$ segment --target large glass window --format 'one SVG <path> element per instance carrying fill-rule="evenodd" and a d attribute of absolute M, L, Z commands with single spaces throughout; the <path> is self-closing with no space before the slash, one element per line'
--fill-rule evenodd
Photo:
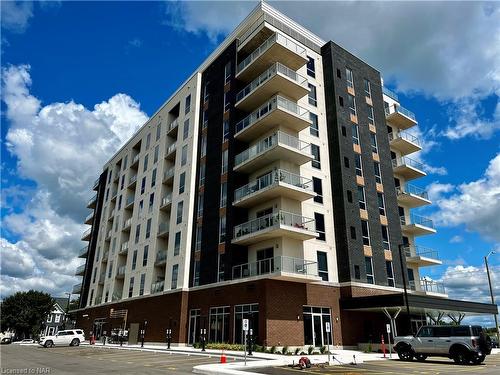
<path fill-rule="evenodd" d="M 200 262 L 199 260 L 195 260 L 193 266 L 193 286 L 199 286 L 200 276 Z"/>
<path fill-rule="evenodd" d="M 310 77 L 315 78 L 315 61 L 313 57 L 308 56 L 307 69 L 307 73 Z"/>
<path fill-rule="evenodd" d="M 357 153 L 354 154 L 355 158 L 355 163 L 356 175 L 361 177 L 363 176 L 362 163 L 361 159 L 361 155 Z"/>
<path fill-rule="evenodd" d="M 325 252 L 319 251 L 317 252 L 318 272 L 319 276 L 321 277 L 323 281 L 328 281 L 328 270 L 327 253 Z"/>
<path fill-rule="evenodd" d="M 221 174 L 223 174 L 227 173 L 228 169 L 228 150 L 226 149 L 227 150 L 223 150 L 222 155 L 222 165 Z"/>
<path fill-rule="evenodd" d="M 229 138 L 229 122 L 228 120 L 224 120 L 223 123 L 223 137 L 222 141 L 224 142 L 228 140 Z"/>
<path fill-rule="evenodd" d="M 368 106 L 368 122 L 370 125 L 374 125 L 374 111 L 372 106 Z"/>
<path fill-rule="evenodd" d="M 178 264 L 174 264 L 176 265 L 173 265 L 172 270 L 171 285 L 171 289 L 175 289 L 177 288 L 178 274 L 178 268 L 179 268 Z"/>
<path fill-rule="evenodd" d="M 132 270 L 135 270 L 136 269 L 137 259 L 137 250 L 134 250 L 132 260 Z"/>
<path fill-rule="evenodd" d="M 185 188 L 185 172 L 181 173 L 179 181 L 179 194 L 182 194 L 184 192 Z"/>
<path fill-rule="evenodd" d="M 234 342 L 238 344 L 243 344 L 244 340 L 242 323 L 243 319 L 249 319 L 249 328 L 252 329 L 255 342 L 257 342 L 258 338 L 259 326 L 258 327 L 259 319 L 259 304 L 246 304 L 244 305 L 237 305 L 234 307 L 235 321 L 235 332 Z"/>
<path fill-rule="evenodd" d="M 182 147 L 181 156 L 181 166 L 184 166 L 187 162 L 187 155 L 188 147 L 189 146 L 185 145 Z"/>
<path fill-rule="evenodd" d="M 319 213 L 314 212 L 316 231 L 319 235 L 317 238 L 319 240 L 325 241 L 325 230 L 324 215 Z"/>
<path fill-rule="evenodd" d="M 135 236 L 135 243 L 137 244 L 139 242 L 140 234 L 140 225 L 139 223 L 136 227 Z"/>
<path fill-rule="evenodd" d="M 143 267 L 147 266 L 148 258 L 149 249 L 149 245 L 147 245 L 144 247 L 143 256 L 143 261 L 142 263 Z"/>
<path fill-rule="evenodd" d="M 181 241 L 181 231 L 177 232 L 176 232 L 175 236 L 174 247 L 174 256 L 175 256 L 179 255 L 180 251 Z"/>
<path fill-rule="evenodd" d="M 190 112 L 191 102 L 191 95 L 188 95 L 185 100 L 185 114 L 188 114 Z"/>
<path fill-rule="evenodd" d="M 321 168 L 320 149 L 318 145 L 312 144 L 311 145 L 311 152 L 313 156 L 314 159 L 312 161 L 312 167 L 319 169 L 321 169 Z"/>
<path fill-rule="evenodd" d="M 229 92 L 225 92 L 224 95 L 224 112 L 228 111 L 230 109 L 230 105 Z"/>
<path fill-rule="evenodd" d="M 320 178 L 314 177 L 312 178 L 313 182 L 313 190 L 317 195 L 313 198 L 314 202 L 321 203 L 323 203 L 323 196 L 322 185 L 322 181 Z"/>
<path fill-rule="evenodd" d="M 177 207 L 177 216 L 176 223 L 179 224 L 182 222 L 183 216 L 183 201 L 179 201 Z"/>
<path fill-rule="evenodd" d="M 365 79 L 364 80 L 364 86 L 365 96 L 369 98 L 371 98 L 371 84 L 369 80 Z"/>
<path fill-rule="evenodd" d="M 377 143 L 376 134 L 371 132 L 370 133 L 370 137 L 371 147 L 372 153 L 378 154 L 378 147 Z"/>
<path fill-rule="evenodd" d="M 146 274 L 142 273 L 144 274 L 141 274 L 140 282 L 140 286 L 139 293 L 140 296 L 144 294 L 145 279 L 146 275 Z"/>
<path fill-rule="evenodd" d="M 203 186 L 204 185 L 205 177 L 206 166 L 204 162 L 200 164 L 199 181 L 199 186 Z"/>
<path fill-rule="evenodd" d="M 388 230 L 387 226 L 383 225 L 382 224 L 381 229 L 383 244 L 383 248 L 386 250 L 390 250 L 390 244 Z"/>
<path fill-rule="evenodd" d="M 386 261 L 386 268 L 387 272 L 388 284 L 389 286 L 394 287 L 395 285 L 394 275 L 393 270 L 393 266 L 392 261 Z"/>
<path fill-rule="evenodd" d="M 218 281 L 220 282 L 225 280 L 225 254 L 223 253 L 219 253 L 218 256 Z"/>
<path fill-rule="evenodd" d="M 213 342 L 217 343 L 228 342 L 229 336 L 229 321 L 230 309 L 228 305 L 224 307 L 214 307 L 210 308 L 209 313 L 209 342 Z"/>
<path fill-rule="evenodd" d="M 220 217 L 219 228 L 219 243 L 224 243 L 226 239 L 226 216 L 224 215 Z"/>
<path fill-rule="evenodd" d="M 310 126 L 310 134 L 317 137 L 319 136 L 318 117 L 317 115 L 311 112 L 309 114 L 310 119 L 312 122 L 312 124 Z"/>
<path fill-rule="evenodd" d="M 316 107 L 317 105 L 317 98 L 316 87 L 313 85 L 309 83 L 308 86 L 310 90 L 308 94 L 308 100 L 309 104 Z"/>
<path fill-rule="evenodd" d="M 189 313 L 189 332 L 188 343 L 191 345 L 198 341 L 199 333 L 201 328 L 200 323 L 200 309 L 191 309 Z"/>
<path fill-rule="evenodd" d="M 201 139 L 200 154 L 200 158 L 206 156 L 207 146 L 207 135 L 204 134 Z"/>
<path fill-rule="evenodd" d="M 366 203 L 365 194 L 365 190 L 363 186 L 358 185 L 358 194 L 359 208 L 363 210 L 366 210 Z"/>
<path fill-rule="evenodd" d="M 152 172 L 151 187 L 154 187 L 156 183 L 156 180 L 157 170 L 155 167 Z"/>
<path fill-rule="evenodd" d="M 367 283 L 374 284 L 373 265 L 372 261 L 372 257 L 365 257 L 365 263 L 366 273 Z"/>
<path fill-rule="evenodd" d="M 359 130 L 358 125 L 353 123 L 352 126 L 352 138 L 353 144 L 359 145 Z"/>
<path fill-rule="evenodd" d="M 226 83 L 230 82 L 231 77 L 232 65 L 230 60 L 225 66 L 225 84 L 228 84 Z"/>
<path fill-rule="evenodd" d="M 226 207 L 227 201 L 227 182 L 223 182 L 221 183 L 220 202 L 220 207 Z"/>
<path fill-rule="evenodd" d="M 134 277 L 131 277 L 129 283 L 129 288 L 128 297 L 132 297 L 133 293 L 134 283 Z"/>
<path fill-rule="evenodd" d="M 377 193 L 378 202 L 379 212 L 380 215 L 385 216 L 385 203 L 384 194 L 382 193 Z"/>
<path fill-rule="evenodd" d="M 204 200 L 204 193 L 202 192 L 200 192 L 198 196 L 197 214 L 198 219 L 199 218 L 203 216 Z"/>
<path fill-rule="evenodd" d="M 147 240 L 150 236 L 152 220 L 150 217 L 147 221 L 145 237 Z"/>
<path fill-rule="evenodd" d="M 346 68 L 346 76 L 347 86 L 351 88 L 354 88 L 353 75 L 352 69 Z"/>
<path fill-rule="evenodd" d="M 356 105 L 355 101 L 355 97 L 349 94 L 348 95 L 348 102 L 350 113 L 351 115 L 356 116 L 357 116 Z"/>
<path fill-rule="evenodd" d="M 376 183 L 381 184 L 382 182 L 381 174 L 380 169 L 380 163 L 378 162 L 374 162 L 374 171 Z"/>
<path fill-rule="evenodd" d="M 188 138 L 189 134 L 189 118 L 184 121 L 183 130 L 183 140 L 186 140 Z"/>
<path fill-rule="evenodd" d="M 369 229 L 368 222 L 364 220 L 361 221 L 362 232 L 363 244 L 367 246 L 371 245 L 370 244 Z"/>

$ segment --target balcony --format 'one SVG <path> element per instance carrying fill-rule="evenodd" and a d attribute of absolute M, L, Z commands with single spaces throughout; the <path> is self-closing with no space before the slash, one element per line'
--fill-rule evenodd
<path fill-rule="evenodd" d="M 86 258 L 88 253 L 88 246 L 85 246 L 81 248 L 78 253 L 78 257 L 81 258 Z"/>
<path fill-rule="evenodd" d="M 171 208 L 172 202 L 172 196 L 173 195 L 169 194 L 163 198 L 162 199 L 160 207 L 160 210 L 168 210 Z"/>
<path fill-rule="evenodd" d="M 155 266 L 161 266 L 166 264 L 167 256 L 167 251 L 163 250 L 165 251 L 159 251 L 156 256 L 155 262 Z"/>
<path fill-rule="evenodd" d="M 106 241 L 110 241 L 111 239 L 112 234 L 112 230 L 109 230 L 106 235 L 105 240 Z"/>
<path fill-rule="evenodd" d="M 77 283 L 79 284 L 75 284 L 72 289 L 72 294 L 81 294 L 82 284 L 83 283 Z"/>
<path fill-rule="evenodd" d="M 273 95 L 279 92 L 283 92 L 291 99 L 296 101 L 308 94 L 309 90 L 308 86 L 307 79 L 291 69 L 280 63 L 275 63 L 268 69 L 243 89 L 237 93 L 235 107 L 242 110 L 249 111 L 255 108 Z"/>
<path fill-rule="evenodd" d="M 158 229 L 157 237 L 168 237 L 169 233 L 169 223 L 164 222 L 159 224 Z"/>
<path fill-rule="evenodd" d="M 115 209 L 113 209 L 109 212 L 108 221 L 112 221 L 114 218 L 115 213 Z"/>
<path fill-rule="evenodd" d="M 131 166 L 131 168 L 135 168 L 137 167 L 139 162 L 140 156 L 139 154 L 138 154 L 134 156 L 131 162 L 130 168 Z"/>
<path fill-rule="evenodd" d="M 103 253 L 102 260 L 103 263 L 108 261 L 109 251 L 106 251 Z"/>
<path fill-rule="evenodd" d="M 85 264 L 81 264 L 83 265 L 78 266 L 75 273 L 75 276 L 83 276 L 85 271 Z"/>
<path fill-rule="evenodd" d="M 412 208 L 421 206 L 431 204 L 431 202 L 428 197 L 427 191 L 419 187 L 409 184 L 405 184 L 407 185 L 396 187 L 398 202 L 399 203 L 407 207 Z"/>
<path fill-rule="evenodd" d="M 233 205 L 241 207 L 249 207 L 280 196 L 285 196 L 295 200 L 302 201 L 312 198 L 316 195 L 313 191 L 312 184 L 312 180 L 284 170 L 279 169 L 271 172 L 237 189 L 234 194 L 235 198 Z"/>
<path fill-rule="evenodd" d="M 166 151 L 165 158 L 169 160 L 175 159 L 176 149 L 176 143 L 174 143 L 169 146 L 168 146 Z"/>
<path fill-rule="evenodd" d="M 260 217 L 234 227 L 234 233 L 232 242 L 235 244 L 246 245 L 257 243 L 269 239 L 279 237 L 285 237 L 300 240 L 306 240 L 319 236 L 315 230 L 315 223 L 314 219 L 307 218 L 299 215 L 283 211 L 278 212 Z"/>
<path fill-rule="evenodd" d="M 111 201 L 115 201 L 117 197 L 117 194 L 118 190 L 117 189 L 113 191 L 112 190 L 111 197 Z"/>
<path fill-rule="evenodd" d="M 385 108 L 386 120 L 392 124 L 401 129 L 407 129 L 417 124 L 416 118 L 414 113 L 408 110 L 401 106 L 397 105 L 392 105 L 392 106 Z"/>
<path fill-rule="evenodd" d="M 93 190 L 95 191 L 98 190 L 100 179 L 101 178 L 97 178 L 94 182 L 93 186 Z"/>
<path fill-rule="evenodd" d="M 166 170 L 165 171 L 163 175 L 162 183 L 167 184 L 171 184 L 173 181 L 174 176 L 175 172 L 175 168 L 173 167 L 170 168 Z"/>
<path fill-rule="evenodd" d="M 118 267 L 116 274 L 116 278 L 119 279 L 123 279 L 125 275 L 126 267 L 125 265 L 123 266 Z"/>
<path fill-rule="evenodd" d="M 134 175 L 130 177 L 128 185 L 128 188 L 134 188 L 136 185 L 137 179 L 137 175 Z"/>
<path fill-rule="evenodd" d="M 178 127 L 179 123 L 178 119 L 174 119 L 168 126 L 167 133 L 167 135 L 171 136 L 176 137 L 178 132 Z"/>
<path fill-rule="evenodd" d="M 102 273 L 99 275 L 98 284 L 103 285 L 105 281 L 105 273 Z"/>
<path fill-rule="evenodd" d="M 97 194 L 95 195 L 91 198 L 89 200 L 87 203 L 87 208 L 94 209 L 96 206 L 97 198 Z"/>
<path fill-rule="evenodd" d="M 405 155 L 419 151 L 422 149 L 420 141 L 418 138 L 411 134 L 403 131 L 404 132 L 395 132 L 389 133 L 389 141 L 391 148 L 395 149 L 401 153 L 401 155 Z"/>
<path fill-rule="evenodd" d="M 94 217 L 94 213 L 93 211 L 88 215 L 86 216 L 85 221 L 84 223 L 90 225 L 91 225 Z"/>
<path fill-rule="evenodd" d="M 90 241 L 91 234 L 92 228 L 90 228 L 86 230 L 83 234 L 81 240 L 84 241 Z"/>
<path fill-rule="evenodd" d="M 157 282 L 153 283 L 152 282 L 151 289 L 151 294 L 163 292 L 164 290 L 164 280 L 160 281 Z"/>
<path fill-rule="evenodd" d="M 436 229 L 434 229 L 433 221 L 430 219 L 419 215 L 411 214 L 409 220 L 404 216 L 400 217 L 401 224 L 401 228 L 404 235 L 409 235 L 418 236 L 423 235 L 432 234 L 436 233 Z"/>
<path fill-rule="evenodd" d="M 132 197 L 128 197 L 126 201 L 125 206 L 124 208 L 127 209 L 133 209 L 134 202 L 135 198 L 135 196 L 130 196 Z"/>
<path fill-rule="evenodd" d="M 421 291 L 428 293 L 432 293 L 446 295 L 446 290 L 443 283 L 430 280 L 424 278 L 420 280 L 420 287 Z"/>
<path fill-rule="evenodd" d="M 298 132 L 310 126 L 311 124 L 308 110 L 300 106 L 296 103 L 281 96 L 277 95 L 242 120 L 237 123 L 235 129 L 235 137 L 243 141 L 247 142 L 257 138 L 271 129 L 278 124 L 282 124 L 294 131 Z"/>
<path fill-rule="evenodd" d="M 399 99 L 397 94 L 385 87 L 383 87 L 382 90 L 383 90 L 383 94 L 387 95 L 390 98 L 397 102 L 399 102 Z"/>
<path fill-rule="evenodd" d="M 438 256 L 438 252 L 434 250 L 427 248 L 419 246 L 411 245 L 407 245 L 404 247 L 406 258 L 407 264 L 415 264 L 419 267 L 429 266 L 436 265 L 441 265 L 442 263 Z"/>
<path fill-rule="evenodd" d="M 238 64 L 237 69 L 236 77 L 241 80 L 247 80 L 273 63 L 280 61 L 285 62 L 292 69 L 297 70 L 308 62 L 306 50 L 295 42 L 279 33 L 274 33 L 248 56 Z"/>
<path fill-rule="evenodd" d="M 129 249 L 129 242 L 127 242 L 129 241 L 125 242 L 121 245 L 119 253 L 121 255 L 127 254 Z"/>
<path fill-rule="evenodd" d="M 123 224 L 122 231 L 127 232 L 129 232 L 131 227 L 132 218 L 130 218 L 126 220 Z"/>
<path fill-rule="evenodd" d="M 392 159 L 393 171 L 394 173 L 403 177 L 407 180 L 409 180 L 426 176 L 426 174 L 424 171 L 424 165 L 419 162 L 404 156 L 398 158 Z"/>
<path fill-rule="evenodd" d="M 299 139 L 284 132 L 278 131 L 272 135 L 261 140 L 250 148 L 235 156 L 235 162 L 234 171 L 249 173 L 249 171 L 261 168 L 277 160 L 284 160 L 297 165 L 301 165 L 313 159 L 310 148 L 310 144 L 302 141 Z"/>
<path fill-rule="evenodd" d="M 302 281 L 322 281 L 318 274 L 317 262 L 310 261 L 302 259 L 285 256 L 277 256 L 275 257 L 254 262 L 234 266 L 232 270 L 232 280 L 251 277 L 262 277 L 289 280 L 292 281 L 298 279 Z"/>

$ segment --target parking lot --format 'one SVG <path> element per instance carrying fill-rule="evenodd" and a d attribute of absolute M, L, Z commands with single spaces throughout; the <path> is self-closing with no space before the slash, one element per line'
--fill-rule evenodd
<path fill-rule="evenodd" d="M 12 344 L 1 346 L 1 373 L 64 374 L 112 373 L 119 374 L 192 374 L 192 366 L 219 362 L 219 357 L 181 354 L 170 354 L 158 352 L 127 350 L 86 346 L 45 348 L 38 346 L 24 346 Z M 228 362 L 235 360 L 232 358 L 227 358 Z M 19 372 L 15 370 L 21 370 L 26 372 Z"/>
<path fill-rule="evenodd" d="M 351 365 L 340 365 L 325 367 L 315 367 L 305 370 L 295 369 L 284 367 L 277 367 L 257 370 L 256 372 L 273 375 L 295 375 L 299 372 L 305 375 L 366 375 L 399 374 L 420 374 L 424 375 L 447 374 L 500 374 L 500 355 L 489 355 L 483 364 L 478 366 L 463 366 L 457 365 L 451 360 L 444 358 L 429 359 L 424 362 L 403 362 L 396 359 L 384 361 L 376 361 L 366 362 L 355 366 Z"/>

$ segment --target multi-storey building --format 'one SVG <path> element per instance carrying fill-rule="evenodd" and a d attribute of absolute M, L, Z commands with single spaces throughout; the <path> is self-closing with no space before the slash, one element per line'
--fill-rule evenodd
<path fill-rule="evenodd" d="M 409 289 L 412 325 L 418 326 L 430 311 L 492 312 L 493 307 L 473 304 L 465 305 L 447 299 L 443 287 L 436 283 L 420 279 L 419 267 L 440 264 L 436 251 L 419 249 L 414 237 L 435 232 L 431 220 L 412 214 L 412 208 L 430 203 L 424 190 L 408 182 L 426 174 L 420 164 L 406 156 L 421 149 L 418 139 L 405 130 L 418 125 L 414 115 L 401 106 L 396 95 L 385 88 L 379 72 L 334 43 L 324 41 L 263 2 L 225 40 L 105 166 L 93 189 L 98 193 L 87 204 L 93 210 L 85 222 L 91 226 L 81 239 L 89 242 L 80 255 L 87 260 L 76 272 L 84 278 L 72 291 L 81 295 L 78 324 L 97 334 L 123 324 L 110 310 L 126 310 L 131 342 L 136 341 L 139 328 L 147 324 L 146 341 L 162 341 L 166 328 L 173 329 L 173 340 L 180 344 L 191 344 L 199 339 L 200 329 L 207 329 L 209 342 L 242 342 L 242 318 L 249 318 L 257 341 L 266 345 L 352 345 L 378 337 L 385 328 L 384 307 L 388 314 L 400 308 L 404 285 Z M 410 329 L 408 320 L 400 319 L 396 328 Z M 326 333 L 326 322 L 333 324 L 332 335 Z"/>

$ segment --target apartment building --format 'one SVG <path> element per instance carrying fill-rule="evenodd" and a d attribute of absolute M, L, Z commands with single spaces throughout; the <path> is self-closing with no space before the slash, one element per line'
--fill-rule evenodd
<path fill-rule="evenodd" d="M 79 255 L 86 261 L 76 272 L 84 278 L 72 291 L 81 295 L 78 324 L 98 336 L 124 324 L 125 311 L 130 343 L 137 341 L 137 331 L 145 328 L 147 341 L 164 341 L 165 329 L 172 329 L 174 343 L 185 346 L 199 341 L 201 329 L 206 329 L 208 342 L 242 342 L 242 318 L 248 318 L 257 342 L 264 345 L 315 346 L 327 345 L 352 346 L 379 337 L 385 326 L 387 315 L 402 308 L 401 298 L 407 288 L 413 307 L 407 318 L 398 320 L 396 328 L 406 331 L 425 322 L 430 311 L 489 313 L 494 306 L 449 300 L 441 284 L 420 279 L 419 267 L 441 264 L 436 251 L 418 247 L 416 237 L 436 232 L 431 220 L 412 214 L 412 208 L 431 203 L 424 190 L 412 181 L 426 174 L 420 164 L 407 156 L 422 147 L 410 128 L 417 126 L 415 115 L 400 105 L 397 95 L 385 88 L 378 71 L 333 42 L 326 42 L 265 3 L 260 3 L 125 145 L 105 165 L 94 185 L 95 195 L 87 205 L 92 211 L 84 223 L 91 225 L 81 239 L 88 242 Z M 326 332 L 326 323 L 332 324 L 332 333 Z"/>

